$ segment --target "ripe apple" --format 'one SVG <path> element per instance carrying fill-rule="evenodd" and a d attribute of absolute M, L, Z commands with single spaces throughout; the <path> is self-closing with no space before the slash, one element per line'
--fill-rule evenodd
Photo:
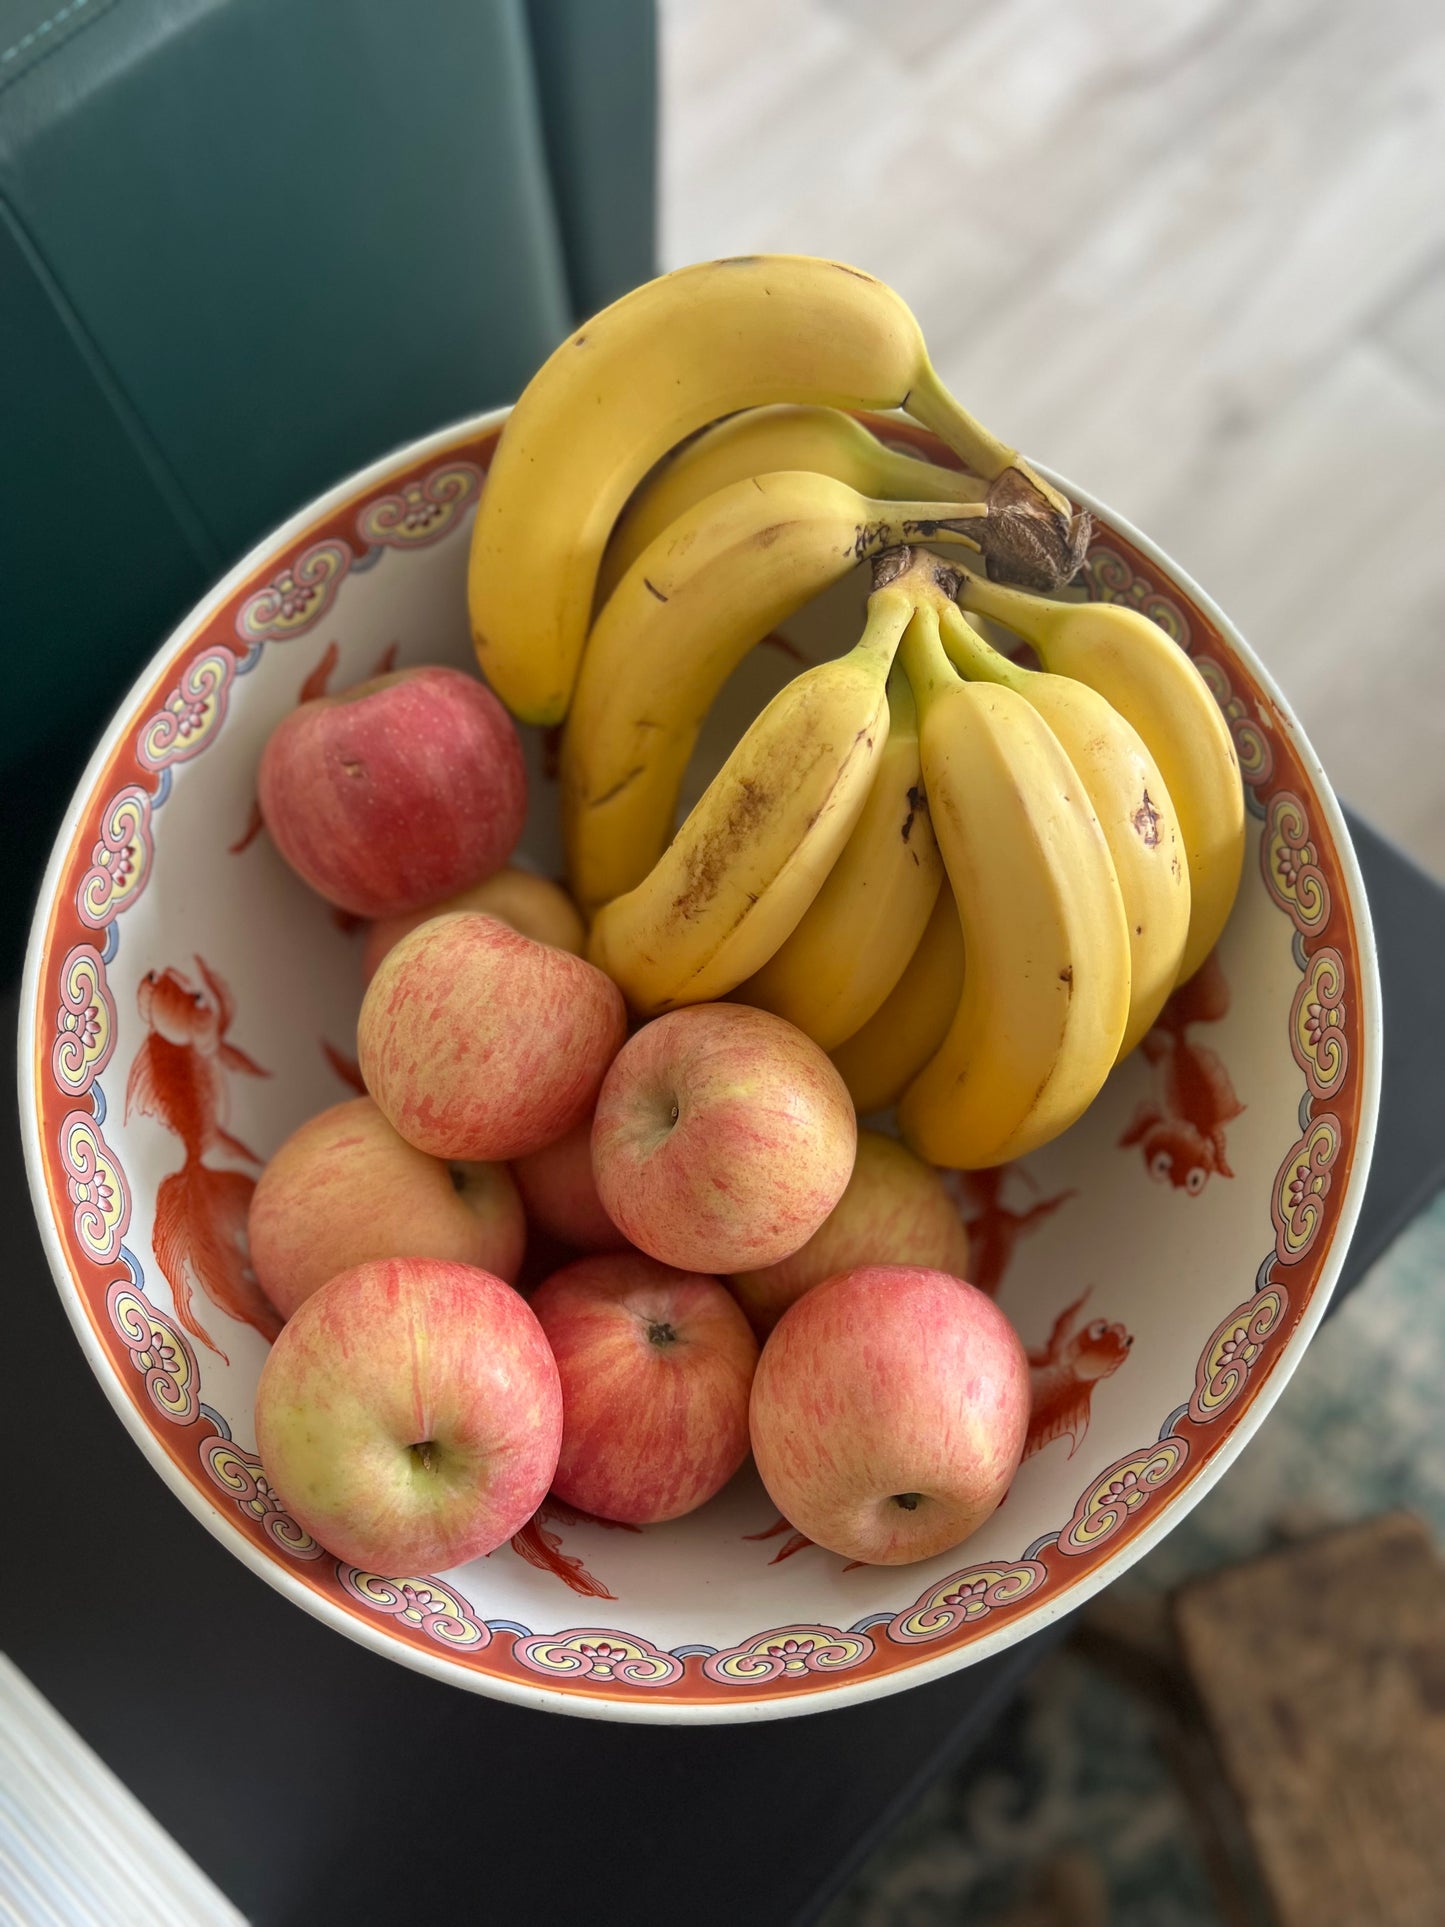
<path fill-rule="evenodd" d="M 748 1394 L 758 1357 L 756 1340 L 721 1281 L 672 1269 L 634 1251 L 585 1258 L 551 1275 L 530 1300 L 556 1358 L 563 1394 L 563 1437 L 552 1488 L 561 1499 L 600 1517 L 641 1525 L 677 1518 L 699 1507 L 731 1478 L 748 1454 Z"/>
<path fill-rule="evenodd" d="M 540 1326 L 524 1300 L 502 1281 L 473 1266 L 406 1258 L 366 1264 L 340 1274 L 308 1299 L 283 1328 L 262 1369 L 254 1407 L 258 1447 L 267 1478 L 299 1523 L 336 1557 L 384 1576 L 408 1576 L 444 1571 L 502 1545 L 530 1519 L 550 1486 L 561 1438 L 562 1404 L 557 1368 Z"/>
<path fill-rule="evenodd" d="M 601 1202 L 593 1175 L 591 1149 L 592 1118 L 590 1114 L 551 1144 L 515 1161 L 511 1168 L 529 1224 L 577 1251 L 618 1251 L 627 1248 L 628 1240 L 611 1220 Z"/>
<path fill-rule="evenodd" d="M 608 977 L 583 959 L 523 936 L 496 918 L 463 911 L 425 922 L 400 941 L 384 959 L 364 997 L 358 1028 L 358 1060 L 368 1090 L 395 1129 L 417 1148 L 444 1159 L 491 1160 L 519 1158 L 553 1141 L 589 1113 L 607 1069 L 626 1035 L 623 997 Z"/>
<path fill-rule="evenodd" d="M 603 1207 L 632 1243 L 663 1262 L 698 1271 L 729 1272 L 771 1265 L 804 1245 L 838 1203 L 853 1168 L 857 1121 L 845 1085 L 825 1053 L 802 1032 L 771 1013 L 720 1002 L 682 1008 L 645 1025 L 623 1046 L 602 1087 L 593 1128 L 591 1154 Z"/>
<path fill-rule="evenodd" d="M 252 1262 L 262 1289 L 284 1319 L 335 1274 L 368 1261 L 402 1256 L 443 1259 L 476 1266 L 514 1284 L 520 1269 L 527 1235 L 522 1202 L 505 1164 L 442 1162 L 415 1149 L 393 1129 L 369 1096 L 340 1103 L 301 1125 L 276 1151 L 259 1179 L 249 1209 L 249 1243 Z"/>
<path fill-rule="evenodd" d="M 581 956 L 585 947 L 585 928 L 580 913 L 562 886 L 525 869 L 509 865 L 483 881 L 430 907 L 377 921 L 368 930 L 362 955 L 362 982 L 368 985 L 382 959 L 401 938 L 431 917 L 467 909 L 495 916 L 524 935 Z"/>
<path fill-rule="evenodd" d="M 733 1274 L 730 1285 L 760 1340 L 767 1336 L 787 1308 L 811 1288 L 837 1273 L 864 1265 L 919 1266 L 967 1277 L 968 1237 L 956 1207 L 937 1172 L 891 1136 L 860 1129 L 853 1172 L 841 1199 L 816 1233 L 795 1253 L 766 1268 Z"/>
<path fill-rule="evenodd" d="M 520 738 L 504 707 L 480 681 L 454 668 L 428 666 L 387 673 L 341 693 L 304 702 L 282 719 L 265 746 L 259 771 L 259 802 L 269 832 L 286 861 L 327 900 L 361 917 L 389 917 L 435 902 L 490 875 L 507 861 L 522 831 L 526 806 L 526 782 Z"/>
<path fill-rule="evenodd" d="M 1030 1380 L 1024 1349 L 1006 1315 L 981 1291 L 940 1271 L 897 1266 L 856 1268 L 816 1286 L 785 1312 L 763 1348 L 750 1403 L 751 1442 L 759 1473 L 774 1503 L 796 1529 L 829 1551 L 871 1564 L 901 1564 L 931 1557 L 967 1539 L 1000 1504 L 1021 1459 L 1030 1410 Z"/>

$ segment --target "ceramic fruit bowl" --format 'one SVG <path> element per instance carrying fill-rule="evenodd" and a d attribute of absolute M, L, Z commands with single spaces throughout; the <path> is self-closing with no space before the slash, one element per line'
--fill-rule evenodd
<path fill-rule="evenodd" d="M 1167 1533 L 1235 1459 L 1289 1378 L 1323 1313 L 1355 1221 L 1369 1163 L 1380 1072 L 1379 1001 L 1368 911 L 1340 812 L 1321 769 L 1274 685 L 1221 613 L 1154 546 L 1064 481 L 1097 516 L 1086 593 L 1142 608 L 1195 659 L 1232 725 L 1248 791 L 1248 845 L 1241 896 L 1218 953 L 1073 1131 L 1024 1164 L 952 1182 L 972 1237 L 974 1281 L 997 1293 L 1033 1354 L 1035 1404 L 1029 1452 L 1001 1510 L 962 1548 L 916 1567 L 850 1569 L 780 1521 L 750 1468 L 701 1512 L 660 1529 L 607 1528 L 550 1501 L 513 1543 L 456 1571 L 384 1575 L 337 1562 L 292 1521 L 257 1460 L 251 1406 L 267 1343 L 234 1309 L 238 1227 L 260 1162 L 301 1119 L 352 1093 L 361 935 L 289 874 L 257 824 L 254 778 L 266 735 L 302 696 L 363 679 L 384 663 L 472 662 L 463 592 L 470 520 L 503 416 L 495 413 L 408 446 L 329 492 L 257 547 L 170 638 L 120 709 L 72 801 L 50 864 L 33 932 L 22 1008 L 21 1103 L 31 1188 L 57 1285 L 89 1361 L 145 1455 L 107 1469 L 106 1504 L 124 1506 L 127 1486 L 157 1473 L 243 1562 L 336 1630 L 437 1678 L 502 1699 L 581 1715 L 656 1721 L 728 1721 L 802 1713 L 916 1684 L 994 1653 L 1085 1600 Z M 852 583 L 743 665 L 699 749 L 692 788 L 799 658 L 834 652 L 857 634 L 862 587 Z M 530 731 L 531 818 L 523 854 L 542 870 L 559 868 L 549 743 Z M 180 1264 L 167 1231 L 182 1188 L 215 1201 L 191 1265 Z M 947 460 L 923 432 L 889 421 L 883 433 Z M 163 1058 L 162 1088 L 133 1101 Z"/>

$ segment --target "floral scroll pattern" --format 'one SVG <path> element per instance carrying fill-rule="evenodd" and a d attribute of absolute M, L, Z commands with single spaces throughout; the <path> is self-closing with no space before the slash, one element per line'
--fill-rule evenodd
<path fill-rule="evenodd" d="M 1213 1420 L 1238 1399 L 1261 1356 L 1265 1339 L 1280 1323 L 1290 1302 L 1283 1286 L 1272 1284 L 1232 1311 L 1215 1330 L 1196 1367 L 1196 1382 L 1188 1407 L 1190 1417 L 1201 1424 Z"/>

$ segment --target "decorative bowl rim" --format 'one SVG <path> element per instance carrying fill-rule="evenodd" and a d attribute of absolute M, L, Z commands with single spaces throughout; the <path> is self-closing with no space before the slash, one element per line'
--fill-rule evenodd
<path fill-rule="evenodd" d="M 221 606 L 275 554 L 397 472 L 474 440 L 505 423 L 509 407 L 482 411 L 399 445 L 306 503 L 250 548 L 168 634 L 121 699 L 77 784 L 57 832 L 31 923 L 21 993 L 18 1069 L 19 1101 L 28 1184 L 51 1273 L 83 1352 L 124 1426 L 147 1460 L 191 1513 L 247 1567 L 320 1621 L 379 1655 L 407 1664 L 430 1678 L 538 1710 L 648 1724 L 728 1724 L 829 1710 L 922 1685 L 997 1654 L 1079 1607 L 1155 1547 L 1211 1489 L 1255 1434 L 1285 1387 L 1326 1311 L 1358 1220 L 1376 1134 L 1382 1059 L 1382 1011 L 1375 939 L 1362 876 L 1340 806 L 1321 764 L 1275 680 L 1225 613 L 1163 549 L 1098 500 L 1040 463 L 1039 471 L 1149 560 L 1212 623 L 1276 708 L 1312 781 L 1344 880 L 1357 951 L 1362 1071 L 1354 1154 L 1321 1269 L 1302 1314 L 1268 1376 L 1249 1390 L 1242 1409 L 1207 1459 L 1115 1549 L 1072 1581 L 967 1642 L 860 1679 L 836 1678 L 802 1693 L 744 1695 L 707 1701 L 612 1697 L 464 1669 L 340 1608 L 267 1553 L 181 1472 L 128 1396 L 87 1314 L 66 1256 L 46 1188 L 37 1087 L 45 1046 L 40 1027 L 41 972 L 56 891 L 94 787 L 134 722 L 139 705 L 173 660 Z"/>

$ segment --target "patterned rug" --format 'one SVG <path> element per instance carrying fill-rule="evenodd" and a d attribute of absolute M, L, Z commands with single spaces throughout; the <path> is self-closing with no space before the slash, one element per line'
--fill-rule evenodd
<path fill-rule="evenodd" d="M 1188 1815 L 1155 1744 L 1148 1712 L 1066 1650 L 1040 1668 L 1018 1706 L 953 1779 L 938 1783 L 824 1916 L 823 1927 L 942 1927 L 1012 1915 L 1035 1887 L 1042 1867 L 1079 1848 L 1102 1864 L 1107 1892 L 1101 1916 L 1117 1927 L 1215 1927 L 1216 1915 Z M 1285 1529 L 1293 1536 L 1402 1506 L 1419 1513 L 1445 1545 L 1445 1430 L 1440 1419 L 1445 1360 L 1445 1204 L 1444 1193 L 1406 1232 L 1317 1338 L 1276 1408 L 1236 1466 L 1159 1548 L 1117 1583 L 1121 1589 L 1170 1589 L 1188 1576 L 1261 1552 Z"/>

